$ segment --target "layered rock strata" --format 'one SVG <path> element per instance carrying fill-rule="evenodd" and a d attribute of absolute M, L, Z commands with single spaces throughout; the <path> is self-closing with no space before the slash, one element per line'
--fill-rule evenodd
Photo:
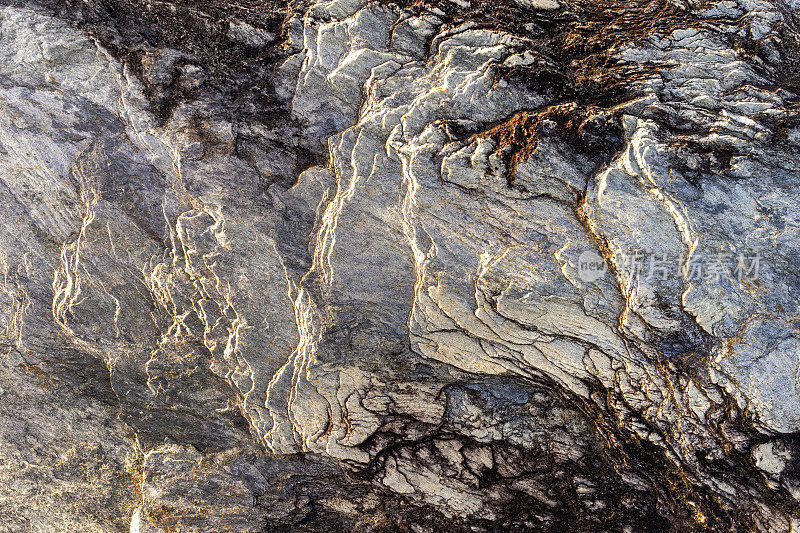
<path fill-rule="evenodd" d="M 799 5 L 776 0 L 617 2 L 557 1 L 398 3 L 351 0 L 290 4 L 124 0 L 4 2 L 0 10 L 0 531 L 129 531 L 137 533 L 205 531 L 794 531 L 800 524 L 800 353 L 798 65 L 800 61 Z"/>

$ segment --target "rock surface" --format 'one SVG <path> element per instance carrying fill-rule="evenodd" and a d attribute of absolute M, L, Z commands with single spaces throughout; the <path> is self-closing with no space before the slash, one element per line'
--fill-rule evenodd
<path fill-rule="evenodd" d="M 285 3 L 168 0 L 0 0 L 0 531 L 165 532 L 358 531 L 796 531 L 800 524 L 800 99 L 800 5 L 792 0 L 601 0 L 438 0 L 414 3 L 356 0 Z"/>

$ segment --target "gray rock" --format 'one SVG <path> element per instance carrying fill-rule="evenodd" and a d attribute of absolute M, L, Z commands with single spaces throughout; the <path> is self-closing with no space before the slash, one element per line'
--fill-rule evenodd
<path fill-rule="evenodd" d="M 517 2 L 500 9 L 471 1 L 409 6 L 352 0 L 281 5 L 268 12 L 254 2 L 151 3 L 134 22 L 138 2 L 3 2 L 0 19 L 0 531 L 563 531 L 792 531 L 800 525 L 800 396 L 798 154 L 796 7 L 773 2 L 674 3 L 653 14 L 634 4 L 598 10 L 582 2 Z"/>

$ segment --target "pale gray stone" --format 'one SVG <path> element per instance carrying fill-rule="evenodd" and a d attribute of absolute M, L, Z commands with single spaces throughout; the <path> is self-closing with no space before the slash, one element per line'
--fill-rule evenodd
<path fill-rule="evenodd" d="M 675 3 L 656 15 L 626 4 L 628 26 L 603 25 L 613 43 L 580 31 L 605 19 L 579 2 L 517 1 L 505 15 L 469 1 L 416 6 L 349 0 L 260 7 L 222 2 L 139 4 L 116 0 L 116 12 L 99 3 L 1 2 L 0 32 L 0 531 L 562 531 L 794 531 L 800 519 L 800 308 L 798 299 L 800 166 L 795 68 L 799 63 L 796 6 L 767 0 Z M 600 71 L 569 39 L 594 37 Z M 643 35 L 635 28 L 642 16 L 655 21 Z M 604 264 L 587 276 L 586 257 Z"/>

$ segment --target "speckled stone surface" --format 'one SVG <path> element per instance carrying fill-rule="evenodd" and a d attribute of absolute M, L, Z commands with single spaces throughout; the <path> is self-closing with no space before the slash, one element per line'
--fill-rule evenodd
<path fill-rule="evenodd" d="M 776 0 L 700 1 L 567 0 L 399 2 L 353 0 L 295 3 L 123 0 L 0 1 L 0 532 L 169 532 L 796 531 L 800 524 L 800 114 L 800 4 Z"/>

